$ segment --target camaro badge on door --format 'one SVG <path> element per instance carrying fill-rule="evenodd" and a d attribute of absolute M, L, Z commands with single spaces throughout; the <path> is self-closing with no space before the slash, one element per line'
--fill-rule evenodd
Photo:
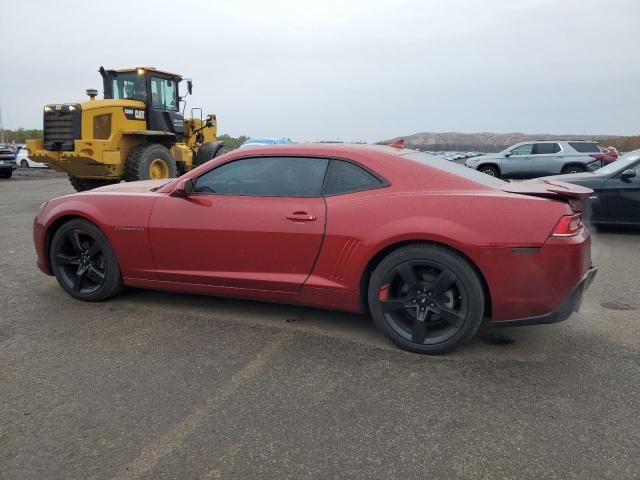
<path fill-rule="evenodd" d="M 143 227 L 139 227 L 119 226 L 114 226 L 114 230 L 117 231 L 143 231 L 146 229 Z"/>

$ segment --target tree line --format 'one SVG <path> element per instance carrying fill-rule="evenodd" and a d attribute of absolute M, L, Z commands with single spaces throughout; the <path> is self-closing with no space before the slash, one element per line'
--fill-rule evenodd
<path fill-rule="evenodd" d="M 4 142 L 8 143 L 25 144 L 27 139 L 43 139 L 43 131 L 39 129 L 30 129 L 18 128 L 17 130 L 5 129 L 0 133 L 0 139 L 4 138 Z"/>
<path fill-rule="evenodd" d="M 599 141 L 599 145 L 603 147 L 615 146 L 618 151 L 623 152 L 628 152 L 633 150 L 640 149 L 640 135 L 636 136 L 614 137 L 604 138 Z"/>

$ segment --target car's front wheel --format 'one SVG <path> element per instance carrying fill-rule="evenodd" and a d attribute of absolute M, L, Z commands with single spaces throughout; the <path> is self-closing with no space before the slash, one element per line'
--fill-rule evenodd
<path fill-rule="evenodd" d="M 492 176 L 498 178 L 500 177 L 500 173 L 496 167 L 490 166 L 483 166 L 478 170 L 481 172 L 490 176 Z"/>
<path fill-rule="evenodd" d="M 82 219 L 75 219 L 69 221 L 60 227 L 52 238 L 50 249 L 50 261 L 53 273 L 64 290 L 75 298 L 86 301 L 101 301 L 117 294 L 120 290 L 122 285 L 120 272 L 116 257 L 108 241 L 104 235 L 94 224 Z"/>
<path fill-rule="evenodd" d="M 21 168 L 29 168 L 29 165 L 27 160 L 23 159 L 20 163 Z"/>
<path fill-rule="evenodd" d="M 418 353 L 435 354 L 447 352 L 470 340 L 476 333 L 482 321 L 485 303 L 482 286 L 477 274 L 464 257 L 449 249 L 438 245 L 417 244 L 398 249 L 382 260 L 372 273 L 368 295 L 369 308 L 376 325 L 395 343 L 403 349 Z"/>

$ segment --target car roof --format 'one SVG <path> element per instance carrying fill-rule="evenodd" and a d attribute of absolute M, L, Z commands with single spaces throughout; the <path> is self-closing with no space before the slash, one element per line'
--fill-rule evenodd
<path fill-rule="evenodd" d="M 277 144 L 265 146 L 256 146 L 252 148 L 251 154 L 263 153 L 268 155 L 279 154 L 293 155 L 294 154 L 307 155 L 340 156 L 346 153 L 359 153 L 375 151 L 388 154 L 399 155 L 416 152 L 416 150 L 404 149 L 382 145 L 359 144 L 339 143 L 289 143 L 285 144 Z"/>

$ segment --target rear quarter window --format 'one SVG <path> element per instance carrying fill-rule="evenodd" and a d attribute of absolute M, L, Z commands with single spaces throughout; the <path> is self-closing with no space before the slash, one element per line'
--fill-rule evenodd
<path fill-rule="evenodd" d="M 572 148 L 578 152 L 583 153 L 600 153 L 600 150 L 596 143 L 588 142 L 569 142 L 569 144 Z"/>
<path fill-rule="evenodd" d="M 332 160 L 328 171 L 323 193 L 326 195 L 335 195 L 373 189 L 382 187 L 384 184 L 381 180 L 363 168 L 353 163 L 341 160 Z"/>

